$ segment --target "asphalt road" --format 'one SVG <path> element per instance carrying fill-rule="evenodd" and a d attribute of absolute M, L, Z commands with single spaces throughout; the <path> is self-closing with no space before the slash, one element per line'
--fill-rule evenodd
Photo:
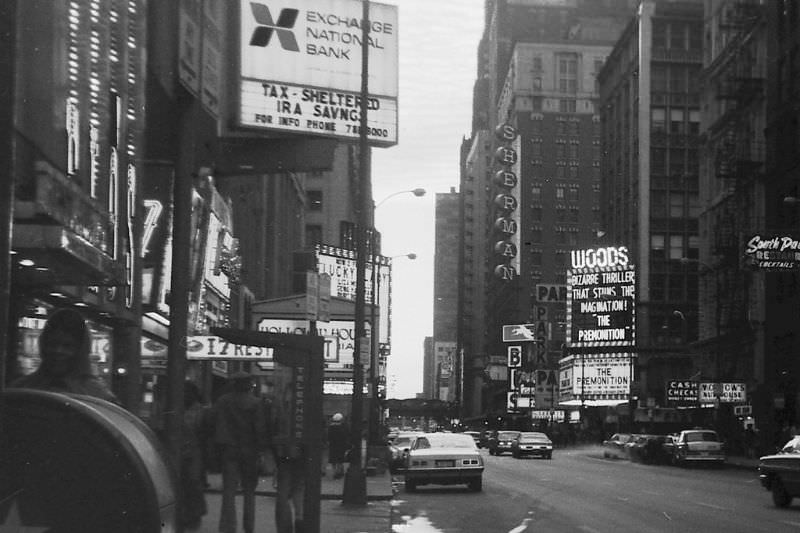
<path fill-rule="evenodd" d="M 553 460 L 515 459 L 507 455 L 495 458 L 482 449 L 485 465 L 482 493 L 471 493 L 465 487 L 426 485 L 409 494 L 401 486 L 394 504 L 393 533 L 466 533 L 585 532 L 589 533 L 652 532 L 769 532 L 800 531 L 800 499 L 787 509 L 778 509 L 773 506 L 770 495 L 759 483 L 755 472 L 731 468 L 694 467 L 684 468 L 634 463 L 624 460 L 604 459 L 600 447 L 554 450 Z"/>

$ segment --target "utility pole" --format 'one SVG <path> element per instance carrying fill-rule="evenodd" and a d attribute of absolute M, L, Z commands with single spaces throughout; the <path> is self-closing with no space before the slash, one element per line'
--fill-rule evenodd
<path fill-rule="evenodd" d="M 357 190 L 356 288 L 354 318 L 355 346 L 353 358 L 353 388 L 351 414 L 351 440 L 350 463 L 344 479 L 343 500 L 344 505 L 367 505 L 366 485 L 366 475 L 362 465 L 363 385 L 363 369 L 361 363 L 361 354 L 362 346 L 365 341 L 365 300 L 366 242 L 371 200 L 370 152 L 367 140 L 368 86 L 368 76 L 369 0 L 363 0 L 362 8 L 361 35 L 362 68 L 361 77 L 359 146 L 359 178 Z"/>

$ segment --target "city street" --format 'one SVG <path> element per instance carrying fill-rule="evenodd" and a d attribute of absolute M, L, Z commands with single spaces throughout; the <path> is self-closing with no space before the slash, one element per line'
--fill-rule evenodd
<path fill-rule="evenodd" d="M 800 527 L 800 506 L 796 503 L 786 510 L 774 508 L 769 493 L 760 486 L 756 472 L 734 468 L 693 467 L 689 468 L 638 464 L 623 460 L 602 459 L 602 449 L 586 447 L 554 451 L 553 460 L 515 459 L 509 456 L 494 457 L 482 450 L 486 466 L 481 494 L 469 492 L 465 487 L 427 485 L 410 494 L 401 488 L 396 497 L 393 522 L 393 532 L 448 533 L 484 531 L 489 532 L 670 532 L 748 531 L 759 532 L 797 531 Z"/>

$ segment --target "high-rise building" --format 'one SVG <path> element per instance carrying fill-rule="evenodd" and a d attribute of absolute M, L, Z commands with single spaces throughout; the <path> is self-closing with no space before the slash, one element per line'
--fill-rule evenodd
<path fill-rule="evenodd" d="M 633 11 L 633 1 L 592 2 L 581 1 L 557 3 L 531 0 L 492 0 L 486 2 L 486 26 L 478 50 L 478 69 L 474 92 L 472 137 L 462 147 L 463 274 L 459 310 L 459 349 L 464 348 L 464 417 L 506 412 L 506 382 L 491 380 L 486 369 L 505 360 L 502 325 L 525 324 L 537 320 L 545 322 L 548 333 L 547 345 L 535 361 L 531 347 L 526 347 L 527 364 L 540 368 L 555 368 L 563 352 L 565 312 L 565 279 L 569 249 L 595 244 L 599 229 L 600 131 L 596 75 Z M 494 130 L 503 124 L 514 129 L 500 132 L 507 136 L 498 138 Z M 497 149 L 504 150 L 498 161 Z"/>
<path fill-rule="evenodd" d="M 460 195 L 453 186 L 449 193 L 437 193 L 435 203 L 434 293 L 433 316 L 433 337 L 435 364 L 435 379 L 433 388 L 434 398 L 444 401 L 455 401 L 460 400 L 459 396 L 461 385 L 460 359 L 457 352 L 457 319 L 459 276 L 459 256 L 461 240 L 452 237 L 460 232 L 460 218 L 459 213 Z"/>
<path fill-rule="evenodd" d="M 693 358 L 685 349 L 686 342 L 696 339 L 696 331 L 692 325 L 697 312 L 697 265 L 686 265 L 698 260 L 700 245 L 698 219 L 701 209 L 698 174 L 700 121 L 700 94 L 698 84 L 702 67 L 703 37 L 703 2 L 660 2 L 644 0 L 619 39 L 599 74 L 600 107 L 599 112 L 602 134 L 601 228 L 605 233 L 603 242 L 615 246 L 626 246 L 637 271 L 636 304 L 636 356 L 632 395 L 643 405 L 665 405 L 665 382 L 670 379 L 686 379 L 691 375 Z"/>

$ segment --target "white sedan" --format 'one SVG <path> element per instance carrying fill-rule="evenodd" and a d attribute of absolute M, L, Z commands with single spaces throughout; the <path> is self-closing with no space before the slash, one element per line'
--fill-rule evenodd
<path fill-rule="evenodd" d="M 472 437 L 461 433 L 427 433 L 417 437 L 407 455 L 405 475 L 405 487 L 408 492 L 414 491 L 418 485 L 432 484 L 466 484 L 473 491 L 477 492 L 482 490 L 482 476 L 484 465 L 479 451 Z"/>

